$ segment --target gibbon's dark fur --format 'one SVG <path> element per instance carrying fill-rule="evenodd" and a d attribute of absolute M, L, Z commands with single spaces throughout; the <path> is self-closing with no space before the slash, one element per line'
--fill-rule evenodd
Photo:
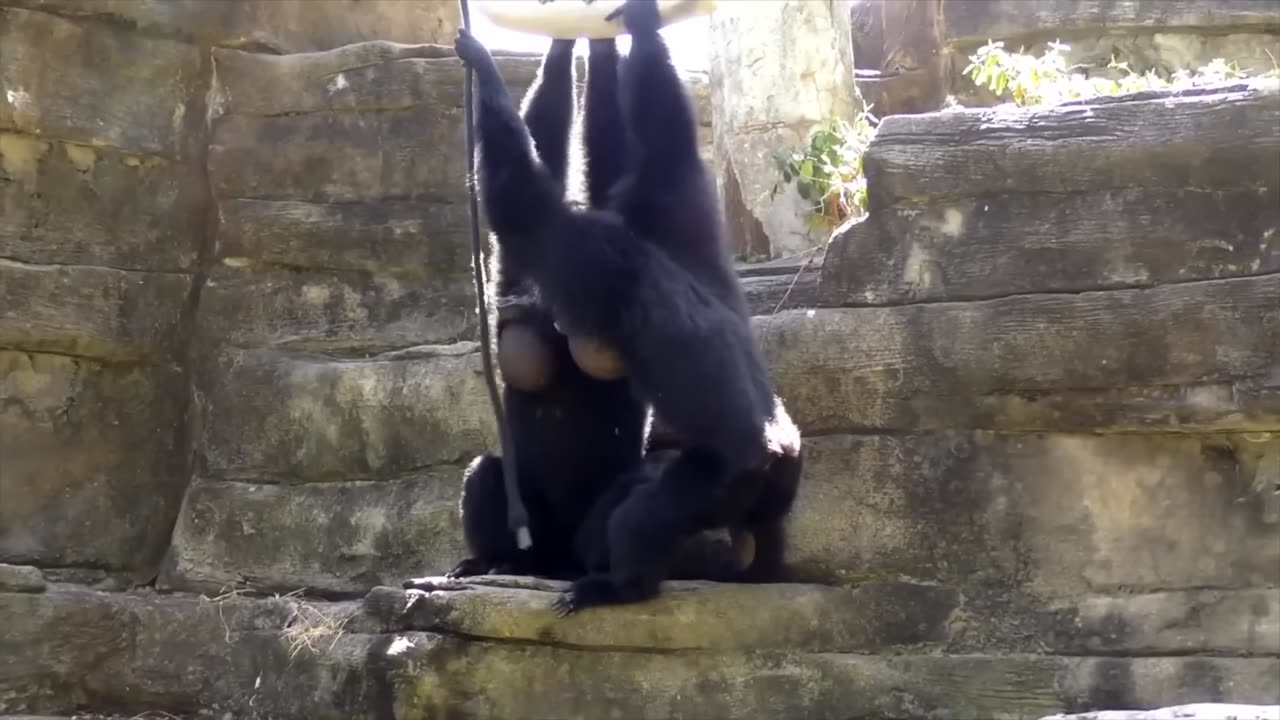
<path fill-rule="evenodd" d="M 518 325 L 533 336 L 522 339 L 542 344 L 551 360 L 544 388 L 526 392 L 506 383 L 503 394 L 507 422 L 517 453 L 517 480 L 528 511 L 532 546 L 520 551 L 506 520 L 507 505 L 501 458 L 490 453 L 476 458 L 465 473 L 461 503 L 462 525 L 470 554 L 447 573 L 452 578 L 491 573 L 523 574 L 572 579 L 584 573 L 573 547 L 578 528 L 601 493 L 623 473 L 641 461 L 647 422 L 647 405 L 634 394 L 626 380 L 598 381 L 582 373 L 571 357 L 566 337 L 556 330 L 550 307 L 541 301 L 522 250 L 542 229 L 538 225 L 517 220 L 492 224 L 497 240 L 496 293 L 500 309 L 497 327 L 500 350 L 504 331 Z M 563 204 L 574 103 L 573 40 L 554 40 L 544 59 L 520 118 L 512 107 L 510 120 L 517 124 L 527 153 L 530 135 L 541 167 L 541 188 L 551 203 Z M 621 166 L 612 160 L 613 151 L 598 154 L 611 160 L 595 162 L 588 147 L 587 181 L 591 188 L 616 183 Z M 486 188 L 488 207 L 493 205 L 492 190 Z"/>
<path fill-rule="evenodd" d="M 782 575 L 785 518 L 794 500 L 801 462 L 799 433 L 776 397 L 750 325 L 746 302 L 727 251 L 719 205 L 698 154 L 693 112 L 658 29 L 660 20 L 654 0 L 628 0 L 621 9 L 632 42 L 614 101 L 599 93 L 600 102 L 618 103 L 621 122 L 613 125 L 589 95 L 586 110 L 625 152 L 622 179 L 608 191 L 608 210 L 574 208 L 564 202 L 552 169 L 535 159 L 529 136 L 487 49 L 467 31 L 460 31 L 455 46 L 460 58 L 474 70 L 477 84 L 480 186 L 486 213 L 509 263 L 528 273 L 565 333 L 595 338 L 621 353 L 631 385 L 673 431 L 682 447 L 654 480 L 635 484 L 609 515 L 607 526 L 608 570 L 581 577 L 555 604 L 565 614 L 588 606 L 640 601 L 655 596 L 683 540 L 701 529 L 726 526 L 743 529 L 755 537 L 755 557 L 742 579 L 764 581 Z"/>

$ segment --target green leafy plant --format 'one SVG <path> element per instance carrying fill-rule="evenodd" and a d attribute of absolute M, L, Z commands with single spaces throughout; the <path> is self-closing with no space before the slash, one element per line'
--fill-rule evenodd
<path fill-rule="evenodd" d="M 813 131 L 803 148 L 774 156 L 780 177 L 771 190 L 771 199 L 794 183 L 798 195 L 811 205 L 807 223 L 814 229 L 828 232 L 848 220 L 866 214 L 866 182 L 863 176 L 863 156 L 875 132 L 874 117 L 868 112 L 862 112 L 851 123 L 838 118 Z"/>
<path fill-rule="evenodd" d="M 1248 77 L 1250 73 L 1220 58 L 1192 71 L 1180 70 L 1166 78 L 1152 71 L 1139 74 L 1132 71 L 1126 63 L 1116 61 L 1113 57 L 1106 67 L 1107 74 L 1080 72 L 1088 67 L 1081 65 L 1068 66 L 1064 53 L 1070 50 L 1070 46 L 1057 42 L 1051 42 L 1039 57 L 1026 54 L 1021 50 L 1015 53 L 1007 51 L 1002 42 L 989 42 L 974 53 L 963 72 L 975 83 L 1020 106 L 1053 104 L 1076 99 L 1160 89 L 1177 89 Z M 1280 70 L 1274 65 L 1264 76 L 1280 77 Z"/>

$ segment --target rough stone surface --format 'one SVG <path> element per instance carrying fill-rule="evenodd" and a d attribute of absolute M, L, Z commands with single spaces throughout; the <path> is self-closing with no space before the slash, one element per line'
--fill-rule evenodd
<path fill-rule="evenodd" d="M 201 382 L 200 409 L 205 420 L 200 449 L 203 466 L 212 477 L 237 479 L 348 480 L 386 479 L 433 465 L 467 463 L 475 453 L 494 445 L 496 435 L 475 344 L 465 343 L 454 346 L 419 348 L 362 359 L 338 360 L 316 355 L 263 351 L 227 352 L 210 359 Z"/>
<path fill-rule="evenodd" d="M 1227 654 L 1280 654 L 1280 589 L 1234 591 L 1210 590 L 1174 591 L 1079 598 L 1054 603 L 1055 623 L 1049 642 L 1054 651 L 1070 654 L 1109 654 L 1118 652 L 1135 655 L 1216 652 Z"/>
<path fill-rule="evenodd" d="M 777 650 L 807 652 L 863 652 L 892 647 L 944 643 L 948 637 L 947 622 L 962 600 L 959 592 L 948 587 L 900 582 L 868 583 L 856 588 L 785 584 L 759 585 L 720 585 L 712 583 L 665 583 L 666 592 L 657 600 L 621 611 L 583 612 L 561 620 L 550 610 L 551 602 L 568 584 L 511 577 L 508 585 L 459 584 L 440 578 L 445 587 L 461 587 L 427 592 L 388 587 L 374 588 L 364 603 L 378 618 L 383 631 L 437 631 L 482 639 L 528 641 L 585 648 L 676 650 Z"/>
<path fill-rule="evenodd" d="M 5 0 L 5 4 L 23 6 L 74 17 L 85 17 L 135 27 L 148 33 L 166 35 L 205 45 L 238 47 L 279 54 L 312 52 L 368 40 L 384 40 L 400 42 L 450 42 L 461 21 L 457 4 L 442 2 L 419 3 L 400 0 L 236 0 L 232 2 L 210 2 L 206 0 Z"/>
<path fill-rule="evenodd" d="M 918 436 L 834 436 L 806 439 L 806 473 L 790 525 L 790 560 L 800 578 L 831 581 L 905 577 L 986 589 L 1011 600 L 1013 592 L 1026 591 L 1040 598 L 1067 598 L 1083 593 L 1153 592 L 1170 588 L 1227 588 L 1272 587 L 1280 580 L 1280 513 L 1269 499 L 1275 488 L 1255 481 L 1273 473 L 1279 437 L 1254 443 L 1246 436 L 1113 435 L 1007 435 L 983 433 L 943 433 Z"/>
<path fill-rule="evenodd" d="M 192 96 L 202 84 L 199 49 L 185 43 L 138 34 L 118 25 L 89 27 L 45 13 L 0 7 L 0 83 L 7 91 L 0 95 L 0 128 L 87 144 L 169 157 L 179 156 L 182 145 L 181 135 Z"/>
<path fill-rule="evenodd" d="M 760 316 L 772 315 L 780 310 L 815 306 L 818 301 L 818 288 L 823 262 L 822 257 L 816 253 L 811 253 L 804 257 L 771 263 L 752 263 L 739 265 L 739 277 L 753 315 Z"/>
<path fill-rule="evenodd" d="M 471 304 L 474 293 L 470 278 L 459 273 L 424 280 L 362 271 L 304 271 L 299 269 L 264 267 L 246 269 L 224 267 L 211 271 L 203 289 L 198 315 L 200 338 L 210 346 L 262 347 L 347 354 L 368 354 L 432 343 L 450 343 L 474 335 L 476 313 Z"/>
<path fill-rule="evenodd" d="M 374 272 L 426 284 L 461 280 L 471 282 L 467 207 L 463 204 L 447 203 L 426 204 L 382 202 L 372 203 L 328 204 L 250 200 L 227 200 L 220 204 L 220 221 L 215 252 L 218 260 L 228 267 L 274 266 L 284 268 L 309 268 L 317 270 Z"/>
<path fill-rule="evenodd" d="M 903 654 L 894 656 L 731 649 L 667 651 L 589 648 L 474 639 L 428 632 L 379 633 L 378 621 L 354 603 L 318 603 L 289 598 L 159 596 L 149 593 L 110 594 L 59 588 L 43 594 L 0 594 L 2 614 L 27 620 L 0 626 L 0 712 L 58 713 L 86 706 L 121 710 L 212 711 L 240 718 L 317 719 L 473 717 L 513 720 L 532 717 L 662 717 L 700 719 L 804 716 L 826 720 L 859 717 L 1016 720 L 1098 706 L 1149 707 L 1171 702 L 1275 703 L 1280 659 L 1189 657 L 1114 658 L 1016 654 L 1007 656 Z M 639 607 L 596 611 L 619 618 L 643 610 Z M 636 627 L 669 621 L 638 616 L 625 620 Z M 721 598 L 731 608 L 736 589 L 727 588 Z"/>
<path fill-rule="evenodd" d="M 709 76 L 714 144 L 714 171 L 717 176 L 729 224 L 740 243 L 739 255 L 787 256 L 813 248 L 822 240 L 806 226 L 804 202 L 792 187 L 771 199 L 770 194 L 778 178 L 774 154 L 807 144 L 809 131 L 833 118 L 851 119 L 856 105 L 848 79 L 852 69 L 848 40 L 848 14 L 837 9 L 842 3 L 789 2 L 724 4 L 712 15 L 708 39 L 710 46 Z"/>
<path fill-rule="evenodd" d="M 1171 98 L 1157 96 L 1125 102 L 1102 102 L 1091 105 L 971 110 L 919 116 L 901 115 L 884 119 L 864 160 L 873 212 L 900 203 L 1015 192 L 1074 193 L 1139 187 L 1157 189 L 1213 188 L 1217 190 L 1280 189 L 1280 144 L 1273 129 L 1280 124 L 1280 80 L 1260 80 L 1246 86 L 1235 85 L 1218 92 Z"/>
<path fill-rule="evenodd" d="M 277 485 L 196 480 L 188 489 L 160 586 L 214 593 L 241 586 L 263 591 L 292 592 L 303 588 L 328 595 L 357 594 L 379 584 L 397 583 L 403 578 L 449 568 L 465 554 L 457 508 L 463 469 L 443 467 L 398 480 Z"/>
<path fill-rule="evenodd" d="M 461 110 L 420 107 L 367 115 L 345 112 L 259 117 L 231 115 L 216 123 L 210 155 L 210 177 L 218 197 L 311 202 L 356 202 L 382 199 L 433 202 L 464 202 L 465 153 L 439 153 L 440 148 L 462 147 Z"/>
<path fill-rule="evenodd" d="M 929 112 L 941 109 L 945 102 L 954 70 L 951 65 L 960 60 L 943 47 L 942 24 L 939 18 L 944 2 L 896 2 L 892 0 L 862 0 L 851 4 L 849 18 L 855 74 L 855 85 L 872 113 L 881 118 L 896 114 Z"/>
<path fill-rule="evenodd" d="M 67 712 L 86 707 L 122 710 L 168 710 L 182 712 L 229 707 L 232 701 L 247 706 L 255 698 L 254 665 L 288 664 L 289 643 L 280 637 L 299 603 L 292 600 L 248 600 L 232 597 L 213 600 L 188 596 L 163 597 L 150 593 L 104 593 L 68 588 L 53 588 L 41 595 L 0 593 L 0 616 L 23 619 L 0 627 L 0 712 Z"/>
<path fill-rule="evenodd" d="M 0 132 L 0 256 L 22 262 L 106 266 L 126 270 L 182 271 L 193 269 L 200 234 L 191 229 L 188 169 L 159 158 L 86 145 L 47 140 L 23 134 Z"/>
<path fill-rule="evenodd" d="M 465 159 L 461 107 L 463 71 L 455 56 L 394 60 L 408 51 L 437 55 L 430 47 L 415 49 L 383 43 L 367 43 L 315 55 L 270 57 L 229 50 L 216 51 L 218 111 L 225 115 L 217 122 L 210 154 L 210 172 L 215 191 L 221 198 L 248 198 L 313 202 L 350 202 L 383 199 L 465 203 Z M 522 96 L 537 67 L 528 57 L 499 60 L 513 96 Z"/>
<path fill-rule="evenodd" d="M 69 356 L 0 350 L 0 509 L 0 561 L 37 564 L 45 567 L 85 566 L 137 572 L 138 579 L 148 578 L 163 551 L 185 487 L 185 453 L 179 448 L 184 402 L 180 373 L 165 366 L 138 367 L 111 365 Z"/>
<path fill-rule="evenodd" d="M 131 718 L 144 711 L 239 718 L 1034 718 L 1053 713 L 1186 702 L 1280 703 L 1280 317 L 1274 198 L 1280 155 L 1276 84 L 1157 94 L 1038 111 L 974 113 L 886 122 L 870 162 L 877 213 L 836 240 L 826 259 L 803 257 L 743 271 L 780 390 L 808 434 L 806 475 L 790 530 L 795 585 L 667 584 L 657 602 L 554 619 L 548 604 L 562 586 L 500 577 L 420 594 L 379 586 L 362 603 L 242 596 L 241 589 L 354 598 L 376 586 L 440 572 L 463 554 L 456 506 L 462 463 L 496 443 L 475 349 L 462 168 L 461 71 L 447 44 L 457 6 L 346 0 L 0 0 L 0 713 L 75 713 L 87 708 Z M 766 134 L 800 133 L 833 110 L 842 90 L 815 90 L 800 75 L 839 80 L 828 46 L 802 44 L 750 64 L 744 34 L 719 60 L 741 85 L 734 109 L 770 111 L 782 126 L 739 122 L 733 160 L 761 160 Z M 718 29 L 779 31 L 849 16 L 848 7 L 794 3 Z M 514 94 L 522 95 L 537 59 L 498 59 Z M 747 206 L 763 187 L 741 167 L 721 179 Z M 210 48 L 325 50 L 350 39 L 379 39 L 314 54 L 270 55 Z M 765 99 L 748 80 L 786 78 L 781 93 Z M 686 77 L 704 122 L 708 87 Z M 765 226 L 750 212 L 734 228 Z"/>
<path fill-rule="evenodd" d="M 0 560 L 36 564 L 49 573 L 88 578 L 96 574 L 104 585 L 123 587 L 153 578 L 169 538 L 189 472 L 187 422 L 189 382 L 184 366 L 209 202 L 204 166 L 205 107 L 211 69 L 206 51 L 190 43 L 116 23 L 44 13 L 45 3 L 3 3 L 0 13 L 0 305 Z M 88 14 L 105 4 L 80 3 Z"/>
<path fill-rule="evenodd" d="M 1280 375 L 1275 348 L 1280 347 L 1280 315 L 1273 310 L 1280 290 L 1280 275 L 1189 283 L 1134 290 L 1018 296 L 968 303 L 930 303 L 904 306 L 784 311 L 755 321 L 778 386 L 791 413 L 807 434 L 854 430 L 969 428 L 1008 430 L 1091 431 L 1110 429 L 1231 429 L 1273 432 L 1280 426 Z"/>
<path fill-rule="evenodd" d="M 829 244 L 820 281 L 820 300 L 825 305 L 891 305 L 912 302 L 970 300 L 1031 293 L 1073 293 L 1280 272 L 1280 187 L 1240 190 L 1135 188 L 1066 194 L 1014 193 L 932 201 L 926 206 L 896 206 L 880 210 L 836 235 Z"/>
<path fill-rule="evenodd" d="M 1028 609 L 1038 632 L 1063 632 L 1063 649 L 1107 650 L 1112 642 L 1140 651 L 1147 642 L 1176 651 L 1198 642 L 1238 649 L 1245 637 L 1265 637 L 1274 632 L 1265 612 L 1251 625 L 1215 630 L 1210 617 L 1242 618 L 1256 606 L 1253 599 L 1172 596 L 1163 606 L 1157 597 L 1132 606 L 1117 596 L 1110 632 L 1124 632 L 1111 639 L 1095 622 L 1109 594 L 1177 588 L 1257 588 L 1280 581 L 1280 549 L 1273 540 L 1280 523 L 1280 505 L 1269 501 L 1280 438 L 1259 442 L 1251 435 L 1184 436 L 996 435 L 985 433 L 942 433 L 906 436 L 828 436 L 807 440 L 806 474 L 790 529 L 791 562 L 796 579 L 831 583 L 903 577 L 962 586 L 995 605 L 976 611 L 978 623 L 958 645 L 1025 642 L 980 622 L 983 613 L 1018 613 L 1019 594 L 1064 599 L 1085 591 L 1100 595 L 1093 605 Z M 175 587 L 209 588 L 211 583 L 237 583 L 288 591 L 304 585 L 330 592 L 355 593 L 404 574 L 443 573 L 457 558 L 461 547 L 453 498 L 461 473 L 453 468 L 399 480 L 293 485 L 201 482 L 190 492 L 174 542 L 178 564 L 169 581 Z M 1154 634 L 1143 615 L 1177 615 L 1184 606 L 1207 637 Z M 1264 608 L 1276 604 L 1276 591 L 1266 591 Z"/>
<path fill-rule="evenodd" d="M 15 565 L 0 563 L 0 592 L 42 592 L 46 586 L 45 580 L 39 568 L 31 566 Z"/>
<path fill-rule="evenodd" d="M 0 347 L 55 353 L 114 361 L 138 360 L 149 357 L 169 357 L 177 351 L 177 332 L 192 280 L 190 275 L 175 273 L 143 273 L 88 266 L 35 265 L 0 259 Z"/>

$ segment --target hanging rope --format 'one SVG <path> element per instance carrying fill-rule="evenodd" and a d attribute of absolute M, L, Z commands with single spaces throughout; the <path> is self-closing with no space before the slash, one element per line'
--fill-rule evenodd
<path fill-rule="evenodd" d="M 501 451 L 507 510 L 508 527 L 515 533 L 518 547 L 523 550 L 533 545 L 528 525 L 528 514 L 519 491 L 514 445 L 506 421 L 491 354 L 489 321 L 486 294 L 485 271 L 479 226 L 479 212 L 474 163 L 476 146 L 473 103 L 474 85 L 474 71 L 469 67 L 465 71 L 464 92 L 464 109 L 472 259 L 477 302 L 482 364 L 491 404 L 494 412 Z M 468 0 L 459 0 L 463 28 L 470 31 L 471 27 Z"/>

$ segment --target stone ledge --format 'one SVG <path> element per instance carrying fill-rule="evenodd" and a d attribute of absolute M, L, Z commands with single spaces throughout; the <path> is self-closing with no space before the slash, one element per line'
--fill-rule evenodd
<path fill-rule="evenodd" d="M 467 206 L 454 203 L 425 204 L 384 202 L 372 203 L 321 204 L 248 200 L 226 200 L 219 204 L 220 221 L 214 257 L 229 267 L 275 266 L 321 270 L 379 272 L 428 284 L 459 277 L 471 281 Z M 474 301 L 468 298 L 468 309 Z"/>
<path fill-rule="evenodd" d="M 552 599 L 569 584 L 518 577 L 491 576 L 458 582 L 435 578 L 443 589 L 426 592 L 388 587 L 373 588 L 364 604 L 383 632 L 432 631 L 478 639 L 528 641 L 584 649 L 645 650 L 780 650 L 800 652 L 865 652 L 889 647 L 944 643 L 948 635 L 947 622 L 961 602 L 960 592 L 950 587 L 902 582 L 877 582 L 849 588 L 794 584 L 732 585 L 701 582 L 666 582 L 662 596 L 651 602 L 624 607 L 586 611 L 560 620 L 551 609 Z"/>
<path fill-rule="evenodd" d="M 926 303 L 902 306 L 787 311 L 753 319 L 779 391 L 797 422 L 807 434 L 861 431 L 972 428 L 1015 431 L 1216 430 L 1270 431 L 1280 427 L 1280 376 L 1274 348 L 1280 347 L 1280 316 L 1273 311 L 1280 292 L 1280 273 L 1256 277 L 1186 283 L 1155 288 L 1069 294 L 1021 295 L 977 302 Z"/>
<path fill-rule="evenodd" d="M 56 585 L 43 594 L 0 593 L 0 616 L 26 619 L 0 627 L 0 713 L 67 713 L 84 707 L 182 712 L 205 710 L 245 718 L 344 720 L 392 711 L 403 720 L 459 715 L 502 720 L 572 717 L 666 717 L 682 720 L 890 717 L 900 720 L 1016 720 L 1105 707 L 1155 707 L 1189 702 L 1280 703 L 1279 658 L 1152 657 L 1110 658 L 1043 655 L 863 655 L 774 651 L 644 650 L 573 649 L 530 642 L 500 642 L 421 632 L 375 633 L 357 603 L 316 603 L 293 598 L 258 599 L 234 595 L 214 599 L 150 593 L 100 593 Z M 680 620 L 653 616 L 651 624 Z"/>
<path fill-rule="evenodd" d="M 178 329 L 193 281 L 191 274 L 134 272 L 98 267 L 24 264 L 0 258 L 0 348 L 63 354 L 118 363 L 170 359 L 178 352 Z"/>
<path fill-rule="evenodd" d="M 476 454 L 496 445 L 496 432 L 475 343 L 459 343 L 445 346 L 425 346 L 363 358 L 337 359 L 318 354 L 227 350 L 205 359 L 198 382 L 200 411 L 205 419 L 199 449 L 208 474 L 213 478 L 258 481 L 350 481 L 394 478 L 428 467 L 445 464 L 466 465 Z"/>
<path fill-rule="evenodd" d="M 126 270 L 176 272 L 193 270 L 200 233 L 196 228 L 203 220 L 189 197 L 196 188 L 191 175 L 203 173 L 202 168 L 107 148 L 50 140 L 34 135 L 0 132 L 0 177 L 9 182 L 0 182 L 0 257 L 31 263 L 111 267 Z"/>
<path fill-rule="evenodd" d="M 1223 87 L 1219 93 L 1177 97 L 1167 95 L 1088 105 L 1017 108 L 1008 106 L 917 115 L 894 115 L 884 119 L 864 158 L 870 205 L 873 213 L 901 202 L 922 203 L 934 198 L 979 197 L 991 194 L 1017 192 L 1063 193 L 1119 189 L 1127 187 L 1230 190 L 1280 188 L 1280 141 L 1274 131 L 1280 123 L 1280 80 L 1256 80 L 1243 89 L 1237 84 Z"/>
<path fill-rule="evenodd" d="M 43 592 L 46 587 L 45 579 L 39 569 L 33 566 L 15 565 L 0 563 L 0 592 Z"/>
<path fill-rule="evenodd" d="M 1027 648 L 1032 637 L 1059 632 L 1062 651 L 1082 652 L 1219 647 L 1228 652 L 1253 651 L 1248 635 L 1270 625 L 1251 614 L 1256 601 L 1280 610 L 1275 594 L 1258 597 L 1176 595 L 1126 603 L 1124 593 L 1200 588 L 1241 589 L 1280 585 L 1280 546 L 1274 542 L 1280 506 L 1266 490 L 1280 439 L 1237 435 L 1009 435 L 956 433 L 808 437 L 804 478 L 788 530 L 794 580 L 846 584 L 902 579 L 948 585 L 965 592 L 970 615 L 1024 618 L 1027 627 L 979 627 L 956 639 L 960 648 Z M 350 595 L 409 575 L 442 573 L 461 557 L 455 497 L 462 473 L 457 464 L 427 463 L 429 455 L 384 457 L 379 474 L 358 463 L 378 458 L 386 439 L 341 456 L 317 452 L 296 472 L 283 462 L 326 436 L 309 434 L 329 426 L 315 414 L 302 421 L 277 418 L 291 435 L 245 419 L 227 420 L 272 453 L 270 465 L 248 465 L 258 446 L 227 446 L 205 466 L 242 474 L 198 481 L 189 493 L 174 539 L 177 569 L 166 576 L 173 587 L 215 590 L 226 583 L 287 592 L 303 587 Z M 1176 624 L 1195 614 L 1220 618 L 1211 640 L 1153 628 L 1144 617 L 1163 617 Z M 368 478 L 357 483 L 319 474 L 346 466 Z M 1119 596 L 1072 614 L 1081 595 Z M 389 474 L 409 457 L 419 457 L 425 466 Z M 248 394 L 279 405 L 282 393 L 253 390 Z M 339 435 L 377 439 L 377 434 L 353 430 Z M 419 435 L 418 453 L 433 448 Z M 386 427 L 422 426 L 393 420 Z M 477 390 L 477 412 L 488 412 Z M 477 442 L 461 462 L 486 445 Z M 277 467 L 279 475 L 261 474 L 266 467 Z"/>
<path fill-rule="evenodd" d="M 473 282 L 470 275 L 456 272 L 424 281 L 420 278 L 356 271 L 322 271 L 274 267 L 236 268 L 223 265 L 212 269 L 203 288 L 197 315 L 197 330 L 205 348 L 228 346 L 236 348 L 272 347 L 283 350 L 365 356 L 407 347 L 454 342 L 471 338 L 476 328 Z"/>
<path fill-rule="evenodd" d="M 462 468 L 440 467 L 402 479 L 360 483 L 339 482 L 281 485 L 195 480 L 188 488 L 158 585 L 164 589 L 204 591 L 213 594 L 246 587 L 262 592 L 292 592 L 302 589 L 329 596 L 354 596 L 378 584 L 393 583 L 404 577 L 451 566 L 465 553 L 457 508 L 463 474 Z"/>
<path fill-rule="evenodd" d="M 896 206 L 880 210 L 831 238 L 819 284 L 819 301 L 825 306 L 892 305 L 930 301 L 980 300 L 1019 294 L 1067 293 L 1151 286 L 1280 272 L 1280 211 L 1274 187 L 1230 191 L 1140 188 L 1064 194 L 1006 193 L 975 198 L 931 201 L 927 206 Z"/>

